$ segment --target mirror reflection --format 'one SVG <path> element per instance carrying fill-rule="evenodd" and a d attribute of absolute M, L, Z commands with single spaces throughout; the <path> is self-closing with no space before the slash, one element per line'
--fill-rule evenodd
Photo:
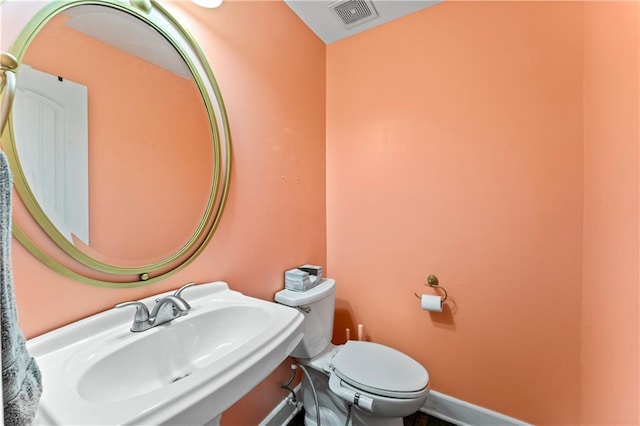
<path fill-rule="evenodd" d="M 126 12 L 103 5 L 81 5 L 69 8 L 53 17 L 37 34 L 26 51 L 18 71 L 13 123 L 18 159 L 28 187 L 40 208 L 66 242 L 95 260 L 117 266 L 134 266 L 154 263 L 173 255 L 189 242 L 198 231 L 211 195 L 214 172 L 214 157 L 211 126 L 200 91 L 187 65 L 171 43 L 149 25 Z"/>

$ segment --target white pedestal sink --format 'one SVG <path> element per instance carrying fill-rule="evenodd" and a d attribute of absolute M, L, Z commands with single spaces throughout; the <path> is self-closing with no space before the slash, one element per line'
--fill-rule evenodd
<path fill-rule="evenodd" d="M 248 297 L 229 289 L 224 281 L 193 286 L 182 294 L 192 307 L 189 314 L 143 332 L 134 333 L 129 330 L 133 319 L 133 309 L 111 309 L 37 337 L 28 342 L 29 351 L 37 360 L 42 372 L 44 388 L 37 420 L 42 425 L 162 425 L 192 425 L 217 424 L 221 414 L 273 371 L 289 354 L 303 337 L 303 317 L 297 310 L 270 302 Z M 141 300 L 149 306 L 158 298 L 172 293 L 168 292 Z"/>

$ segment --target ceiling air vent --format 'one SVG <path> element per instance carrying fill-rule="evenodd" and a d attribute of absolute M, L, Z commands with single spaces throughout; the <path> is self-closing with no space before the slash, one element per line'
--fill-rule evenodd
<path fill-rule="evenodd" d="M 336 15 L 345 26 L 348 29 L 380 17 L 370 0 L 340 0 L 329 5 L 329 7 Z"/>

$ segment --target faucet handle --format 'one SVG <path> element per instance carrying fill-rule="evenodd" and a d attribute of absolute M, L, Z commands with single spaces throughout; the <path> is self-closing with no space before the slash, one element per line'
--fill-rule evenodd
<path fill-rule="evenodd" d="M 181 287 L 177 290 L 175 291 L 174 296 L 182 298 L 181 295 L 182 292 L 186 289 L 195 285 L 195 283 L 193 282 L 191 282 Z"/>
<path fill-rule="evenodd" d="M 131 306 L 135 306 L 136 310 L 134 318 L 134 322 L 144 322 L 149 320 L 149 312 L 148 308 L 144 303 L 137 301 L 126 302 L 120 303 L 115 305 L 115 308 L 121 308 Z"/>

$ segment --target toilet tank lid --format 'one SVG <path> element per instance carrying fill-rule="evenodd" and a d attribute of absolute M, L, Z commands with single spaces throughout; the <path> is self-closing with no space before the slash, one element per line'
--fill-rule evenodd
<path fill-rule="evenodd" d="M 330 296 L 334 289 L 335 285 L 335 279 L 324 279 L 321 283 L 310 289 L 305 291 L 294 291 L 286 289 L 277 292 L 274 299 L 279 303 L 289 306 L 297 307 L 298 306 L 307 305 Z"/>

